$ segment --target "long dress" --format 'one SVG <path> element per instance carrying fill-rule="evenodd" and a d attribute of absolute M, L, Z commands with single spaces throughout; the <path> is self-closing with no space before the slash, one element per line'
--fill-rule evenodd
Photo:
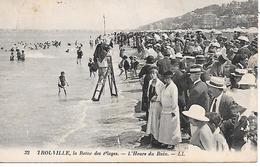
<path fill-rule="evenodd" d="M 142 97 L 141 110 L 146 112 L 147 120 L 148 118 L 148 112 L 149 106 L 147 93 L 149 84 L 149 82 L 152 78 L 151 79 L 151 75 L 149 75 L 149 69 L 154 66 L 156 65 L 151 64 L 147 64 L 143 66 L 139 74 L 139 78 L 142 79 L 143 79 L 142 92 Z"/>
<path fill-rule="evenodd" d="M 155 87 L 153 86 L 152 85 L 152 79 L 149 83 L 148 92 L 148 96 L 153 97 L 155 94 L 157 97 L 157 98 L 155 102 L 150 102 L 149 113 L 148 121 L 147 124 L 147 128 L 146 133 L 148 134 L 152 134 L 156 140 L 158 140 L 159 132 L 159 126 L 160 116 L 162 108 L 159 99 L 160 101 L 160 94 L 164 86 L 164 84 L 158 79 L 157 79 Z M 154 92 L 152 91 L 153 89 L 154 91 Z M 152 98 L 148 98 L 150 99 Z"/>
<path fill-rule="evenodd" d="M 180 123 L 180 119 L 178 103 L 178 91 L 176 86 L 172 81 L 167 87 L 166 85 L 162 91 L 160 99 L 162 106 L 162 110 L 160 118 L 159 134 L 158 141 L 164 144 L 172 145 L 176 145 L 182 141 L 181 136 Z M 172 113 L 176 115 L 173 116 Z"/>

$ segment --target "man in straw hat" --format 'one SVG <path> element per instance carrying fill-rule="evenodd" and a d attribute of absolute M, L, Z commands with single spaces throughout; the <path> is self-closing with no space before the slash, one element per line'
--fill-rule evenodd
<path fill-rule="evenodd" d="M 219 77 L 211 77 L 210 81 L 207 81 L 208 86 L 209 90 L 208 91 L 210 98 L 210 112 L 214 112 L 219 113 L 223 121 L 220 127 L 226 139 L 229 146 L 231 148 L 233 130 L 234 128 L 234 120 L 236 120 L 237 114 L 243 110 L 245 108 L 241 106 L 236 103 L 233 98 L 224 93 L 225 85 L 224 79 Z"/>
<path fill-rule="evenodd" d="M 196 131 L 192 134 L 190 142 L 190 144 L 194 145 L 198 147 L 203 150 L 215 150 L 216 146 L 215 145 L 215 140 L 210 128 L 209 127 L 207 124 L 207 123 L 209 120 L 205 115 L 206 112 L 204 108 L 199 105 L 194 104 L 194 105 L 191 106 L 188 111 L 185 111 L 182 113 L 188 117 L 189 117 L 190 122 L 193 126 L 197 127 Z"/>
<path fill-rule="evenodd" d="M 193 84 L 189 91 L 188 106 L 187 104 L 188 109 L 191 105 L 196 104 L 202 106 L 207 112 L 209 108 L 209 102 L 208 89 L 206 83 L 202 82 L 200 78 L 201 77 L 202 69 L 200 65 L 192 65 L 188 72 L 190 74 L 190 78 L 193 83 Z"/>

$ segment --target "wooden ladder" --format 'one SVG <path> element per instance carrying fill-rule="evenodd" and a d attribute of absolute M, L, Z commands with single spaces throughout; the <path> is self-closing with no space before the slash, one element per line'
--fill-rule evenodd
<path fill-rule="evenodd" d="M 92 99 L 92 101 L 99 101 L 102 93 L 105 87 L 106 80 L 108 79 L 109 85 L 111 96 L 118 96 L 118 94 L 115 80 L 114 73 L 113 69 L 112 58 L 111 56 L 107 56 L 108 66 L 104 76 L 99 76 L 97 85 L 96 86 Z"/>

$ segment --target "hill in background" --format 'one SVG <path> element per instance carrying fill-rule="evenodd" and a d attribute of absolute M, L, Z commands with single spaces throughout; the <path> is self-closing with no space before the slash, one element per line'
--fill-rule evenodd
<path fill-rule="evenodd" d="M 191 12 L 189 12 L 183 15 L 178 17 L 168 18 L 149 24 L 139 27 L 138 30 L 155 30 L 159 29 L 163 30 L 178 29 L 213 29 L 211 28 L 218 29 L 232 28 L 239 27 L 243 27 L 247 28 L 252 27 L 258 27 L 258 0 L 249 0 L 244 2 L 240 2 L 232 1 L 231 3 L 219 5 L 212 5 L 202 8 L 197 9 Z"/>

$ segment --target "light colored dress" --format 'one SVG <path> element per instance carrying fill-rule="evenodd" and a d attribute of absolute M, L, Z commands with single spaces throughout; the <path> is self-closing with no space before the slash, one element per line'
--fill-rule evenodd
<path fill-rule="evenodd" d="M 181 142 L 182 141 L 181 137 L 180 124 L 180 120 L 178 102 L 178 91 L 176 86 L 172 81 L 166 88 L 166 85 L 162 91 L 160 99 L 162 106 L 162 110 L 160 119 L 159 134 L 158 141 L 164 144 L 171 145 L 175 145 Z M 174 115 L 176 116 L 172 116 L 172 113 L 176 114 Z"/>
<path fill-rule="evenodd" d="M 164 87 L 164 84 L 158 79 L 157 79 L 155 87 L 155 91 L 157 95 L 157 98 L 155 102 L 150 102 L 149 113 L 148 121 L 147 124 L 147 128 L 146 133 L 148 134 L 152 134 L 156 140 L 158 140 L 159 132 L 159 124 L 161 111 L 162 109 L 161 104 L 159 100 L 161 92 Z M 149 94 L 150 87 L 152 83 L 152 80 L 149 81 L 148 92 L 148 93 L 147 97 Z"/>

